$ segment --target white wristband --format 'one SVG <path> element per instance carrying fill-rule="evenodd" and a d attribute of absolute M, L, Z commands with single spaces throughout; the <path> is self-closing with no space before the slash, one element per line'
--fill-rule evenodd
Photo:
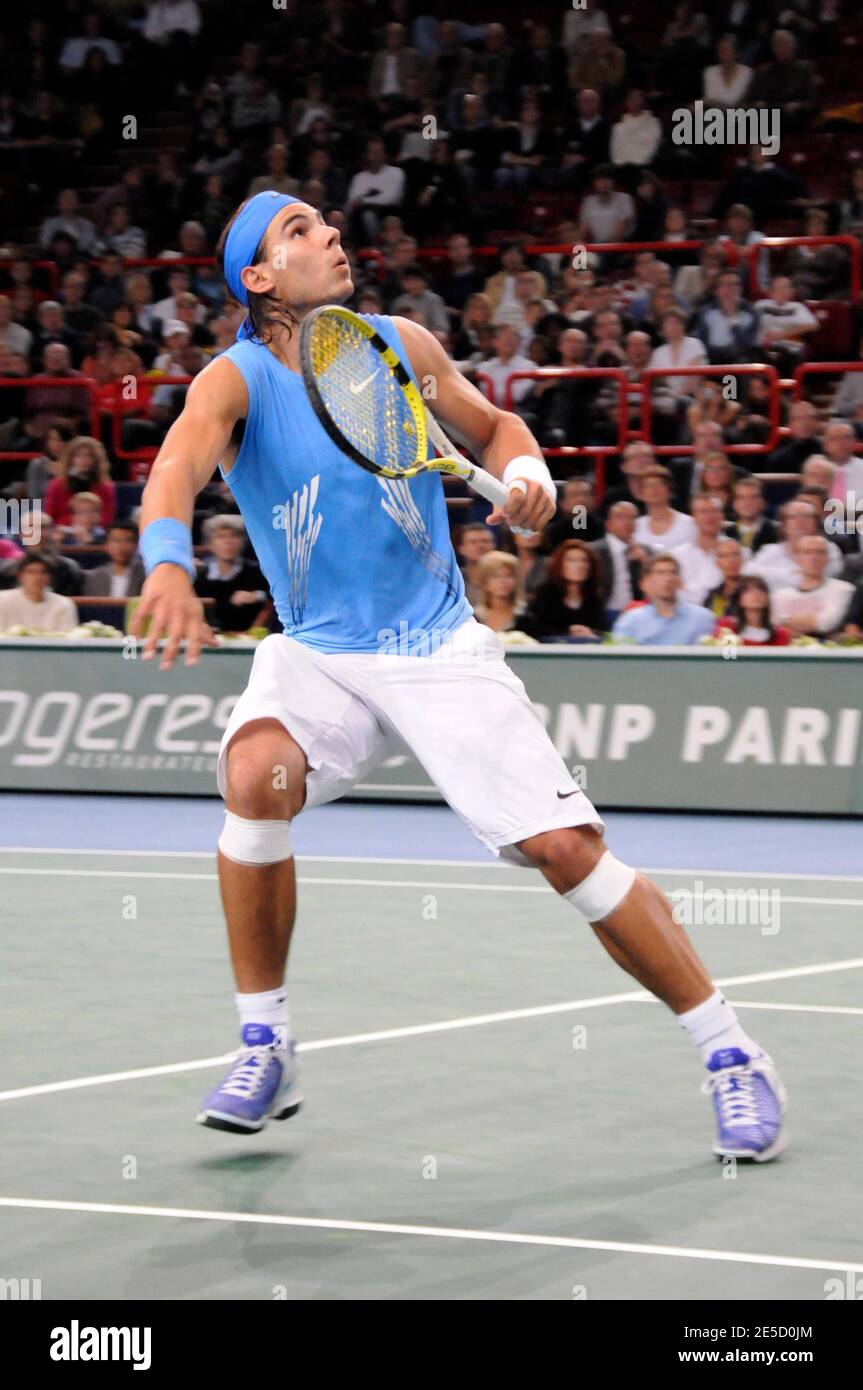
<path fill-rule="evenodd" d="M 502 476 L 502 480 L 505 486 L 510 487 L 519 479 L 537 482 L 542 486 L 550 500 L 556 504 L 557 496 L 555 485 L 548 468 L 545 462 L 532 456 L 519 456 L 507 463 Z"/>

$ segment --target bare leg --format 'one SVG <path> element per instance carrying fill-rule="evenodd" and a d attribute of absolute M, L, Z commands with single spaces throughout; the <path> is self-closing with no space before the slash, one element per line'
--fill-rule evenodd
<path fill-rule="evenodd" d="M 221 896 L 226 919 L 232 962 L 238 993 L 256 993 L 276 989 L 283 983 L 296 906 L 296 878 L 293 858 L 271 865 L 253 866 L 238 864 L 218 853 L 218 866 Z M 242 726 L 228 748 L 226 809 L 246 819 L 290 820 L 301 809 L 305 798 L 305 779 L 308 768 L 304 752 L 276 720 L 259 720 Z"/>
<path fill-rule="evenodd" d="M 628 973 L 677 1014 L 688 1011 L 709 998 L 715 988 L 682 927 L 674 919 L 668 898 L 651 882 L 639 873 L 628 895 L 608 918 L 590 925 L 609 954 Z M 519 847 L 559 894 L 567 893 L 590 874 L 607 847 L 601 837 L 585 826 L 545 832 L 519 843 Z"/>

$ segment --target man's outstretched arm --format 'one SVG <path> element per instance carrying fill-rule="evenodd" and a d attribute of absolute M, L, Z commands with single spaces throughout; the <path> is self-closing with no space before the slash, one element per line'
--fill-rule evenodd
<path fill-rule="evenodd" d="M 159 669 L 169 669 L 177 657 L 181 641 L 186 640 L 186 665 L 197 663 L 202 645 L 216 645 L 206 621 L 202 604 L 193 588 L 194 564 L 191 532 L 195 499 L 227 452 L 236 422 L 247 414 L 248 398 L 242 376 L 228 359 L 218 358 L 190 383 L 183 411 L 169 431 L 156 458 L 143 495 L 140 523 L 142 556 L 148 573 L 129 631 L 137 638 L 147 617 L 151 619 L 143 650 L 144 659 L 155 657 L 159 638 L 167 638 Z"/>

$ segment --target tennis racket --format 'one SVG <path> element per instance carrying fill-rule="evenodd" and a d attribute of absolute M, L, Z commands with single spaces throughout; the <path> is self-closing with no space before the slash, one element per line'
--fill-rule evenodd
<path fill-rule="evenodd" d="M 371 325 L 349 308 L 327 304 L 311 311 L 303 320 L 300 342 L 301 370 L 316 416 L 337 446 L 362 467 L 384 478 L 412 478 L 424 472 L 438 472 L 457 477 L 495 506 L 505 506 L 510 490 L 497 478 L 459 453 L 425 405 L 422 395 L 395 351 Z M 427 458 L 430 443 L 442 457 Z"/>

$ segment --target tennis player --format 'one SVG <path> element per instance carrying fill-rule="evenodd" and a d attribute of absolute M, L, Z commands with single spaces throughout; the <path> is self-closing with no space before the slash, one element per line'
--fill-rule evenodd
<path fill-rule="evenodd" d="M 301 810 L 343 796 L 386 754 L 394 734 L 406 741 L 447 801 L 487 849 L 509 861 L 535 867 L 592 928 L 615 962 L 669 1007 L 701 1054 L 718 1127 L 714 1153 L 765 1162 L 784 1148 L 785 1092 L 772 1060 L 748 1034 L 708 975 L 660 889 L 605 848 L 602 819 L 569 773 L 515 674 L 506 665 L 498 635 L 474 619 L 452 549 L 441 477 L 430 473 L 391 482 L 367 472 L 335 446 L 312 410 L 300 370 L 299 332 L 304 316 L 316 306 L 347 301 L 354 289 L 339 235 L 314 208 L 291 196 L 264 190 L 240 205 L 220 237 L 218 253 L 228 287 L 248 313 L 235 342 L 196 377 L 158 455 L 143 498 L 141 545 L 147 576 L 133 631 L 150 619 L 142 656 L 170 669 L 184 643 L 188 666 L 214 641 L 195 592 L 191 528 L 195 495 L 221 466 L 271 589 L 283 631 L 258 645 L 249 681 L 225 728 L 218 761 L 218 784 L 227 809 L 218 847 L 219 876 L 237 992 L 241 1046 L 225 1078 L 206 1098 L 197 1119 L 211 1128 L 246 1134 L 297 1113 L 302 1099 L 285 979 L 296 897 L 290 823 Z M 536 441 L 520 418 L 489 403 L 454 367 L 437 339 L 411 320 L 366 316 L 426 391 L 436 417 L 508 490 L 508 501 L 488 518 L 539 531 L 555 514 L 555 488 Z M 371 378 L 351 390 L 375 390 Z"/>

